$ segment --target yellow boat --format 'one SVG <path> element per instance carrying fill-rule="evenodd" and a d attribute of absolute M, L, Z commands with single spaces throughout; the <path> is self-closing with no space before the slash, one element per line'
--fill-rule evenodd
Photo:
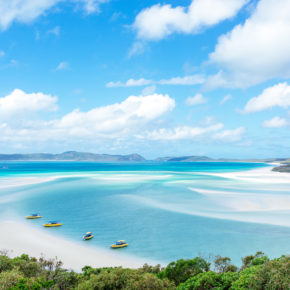
<path fill-rule="evenodd" d="M 94 236 L 91 232 L 87 232 L 83 237 L 84 240 L 89 240 L 93 238 Z"/>
<path fill-rule="evenodd" d="M 38 214 L 33 214 L 29 216 L 26 216 L 26 219 L 36 219 L 41 218 L 43 217 Z"/>
<path fill-rule="evenodd" d="M 43 225 L 45 227 L 55 227 L 62 226 L 62 223 L 56 221 L 52 221 Z"/>
<path fill-rule="evenodd" d="M 114 242 L 116 243 L 112 245 L 111 248 L 113 248 L 113 249 L 126 247 L 128 246 L 128 242 L 127 244 L 125 240 L 120 240 L 116 242 Z"/>

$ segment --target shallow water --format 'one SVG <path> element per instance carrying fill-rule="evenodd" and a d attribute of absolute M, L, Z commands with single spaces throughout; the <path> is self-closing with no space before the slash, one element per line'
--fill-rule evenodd
<path fill-rule="evenodd" d="M 224 173 L 245 171 L 269 166 L 265 164 L 237 163 L 213 163 L 209 162 L 187 163 L 111 163 L 107 164 L 84 162 L 11 162 L 2 165 L 8 168 L 0 170 L 0 219 L 21 219 L 28 214 L 38 211 L 44 218 L 40 220 L 24 221 L 46 231 L 79 242 L 84 232 L 91 231 L 96 235 L 94 239 L 83 243 L 90 247 L 96 246 L 106 248 L 115 240 L 126 239 L 130 246 L 120 251 L 150 260 L 155 260 L 165 263 L 180 258 L 189 258 L 199 255 L 226 255 L 232 258 L 233 262 L 240 264 L 241 257 L 261 250 L 272 257 L 290 252 L 290 182 L 274 183 L 220 176 Z M 48 220 L 59 220 L 63 222 L 63 227 L 45 229 L 40 226 Z M 40 183 L 29 184 L 36 181 Z"/>

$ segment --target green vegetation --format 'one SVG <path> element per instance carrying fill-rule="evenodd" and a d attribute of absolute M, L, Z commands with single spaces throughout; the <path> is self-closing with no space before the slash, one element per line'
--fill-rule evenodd
<path fill-rule="evenodd" d="M 11 258 L 4 252 L 0 252 L 0 289 L 23 290 L 30 289 L 34 290 L 39 289 L 100 289 L 104 290 L 127 289 L 172 289 L 183 290 L 196 289 L 200 290 L 205 289 L 230 289 L 234 290 L 241 289 L 276 289 L 282 290 L 290 289 L 290 256 L 283 256 L 279 258 L 271 260 L 261 252 L 242 258 L 242 266 L 240 269 L 232 264 L 230 258 L 226 257 L 217 256 L 214 261 L 213 265 L 214 269 L 211 271 L 211 263 L 200 257 L 186 260 L 182 259 L 171 263 L 166 267 L 145 265 L 141 268 L 137 269 L 125 269 L 121 267 L 111 268 L 93 268 L 89 266 L 84 267 L 81 273 L 66 270 L 62 268 L 62 263 L 57 260 L 46 260 L 43 258 L 37 259 L 24 254 L 19 257 Z"/>

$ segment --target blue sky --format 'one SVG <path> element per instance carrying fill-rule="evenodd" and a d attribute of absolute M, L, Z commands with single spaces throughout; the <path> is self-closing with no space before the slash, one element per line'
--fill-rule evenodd
<path fill-rule="evenodd" d="M 28 152 L 60 152 L 72 150 L 117 154 L 139 153 L 148 158 L 161 156 L 190 155 L 237 158 L 289 157 L 288 149 L 290 142 L 289 133 L 290 79 L 290 0 L 260 0 L 256 1 L 238 0 L 184 0 L 176 1 L 82 0 L 18 0 L 11 2 L 0 0 L 0 149 L 1 153 Z"/>

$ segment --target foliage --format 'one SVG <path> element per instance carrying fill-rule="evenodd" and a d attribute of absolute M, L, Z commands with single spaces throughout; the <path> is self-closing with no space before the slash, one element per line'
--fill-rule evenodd
<path fill-rule="evenodd" d="M 253 280 L 256 273 L 261 266 L 254 266 L 247 268 L 240 272 L 239 278 L 236 281 L 232 283 L 232 287 L 231 288 L 232 290 L 236 290 L 251 289 L 251 287 L 250 286 Z M 255 289 L 254 287 L 253 289 Z M 261 287 L 260 289 L 262 289 Z"/>
<path fill-rule="evenodd" d="M 169 264 L 164 269 L 160 265 L 152 266 L 145 264 L 142 268 L 136 269 L 125 269 L 121 267 L 93 268 L 89 266 L 85 266 L 80 273 L 64 269 L 61 262 L 56 259 L 47 260 L 42 257 L 37 259 L 24 254 L 18 257 L 10 258 L 6 252 L 0 252 L 0 290 L 39 290 L 45 289 L 49 290 L 76 289 L 80 290 L 90 289 L 105 290 L 126 289 L 135 290 L 152 289 L 150 290 L 173 289 L 185 290 L 194 289 L 203 290 L 211 289 L 224 290 L 228 289 L 233 290 L 253 289 L 262 290 L 290 289 L 290 256 L 283 256 L 277 259 L 271 260 L 261 252 L 242 258 L 243 264 L 239 272 L 237 267 L 231 264 L 230 258 L 226 257 L 217 256 L 214 262 L 215 271 L 210 271 L 210 263 L 199 257 L 192 259 L 175 261 Z"/>
<path fill-rule="evenodd" d="M 277 289 L 290 289 L 290 256 L 282 256 L 281 258 L 270 261 L 265 262 L 255 273 L 254 278 L 250 283 L 250 287 L 254 289 L 269 289 L 273 290 Z"/>
<path fill-rule="evenodd" d="M 215 261 L 214 259 L 215 270 L 216 272 L 221 273 L 231 272 L 235 272 L 239 269 L 236 266 L 230 263 L 231 261 L 232 260 L 228 257 L 226 257 L 216 256 Z"/>
<path fill-rule="evenodd" d="M 129 269 L 124 269 L 120 267 L 117 268 L 105 269 L 98 274 L 99 275 L 92 274 L 89 279 L 85 281 L 78 286 L 78 289 L 104 289 L 108 290 L 121 289 L 161 289 L 174 289 L 174 284 L 167 279 L 161 280 L 156 275 L 149 273 L 145 273 L 141 271 L 137 270 Z"/>
<path fill-rule="evenodd" d="M 260 265 L 268 261 L 270 259 L 266 256 L 265 256 L 263 252 L 259 251 L 254 255 L 250 255 L 243 258 L 242 259 L 243 264 L 242 269 L 243 269 L 250 266 L 256 265 Z"/>
<path fill-rule="evenodd" d="M 207 272 L 201 273 L 189 279 L 185 282 L 181 284 L 176 288 L 179 290 L 204 289 L 220 289 L 218 290 L 226 289 L 230 289 L 231 286 L 234 281 L 238 279 L 239 275 L 238 273 L 229 272 L 227 273 L 218 273 L 209 271 Z"/>
<path fill-rule="evenodd" d="M 174 281 L 176 285 L 186 281 L 189 278 L 203 272 L 209 271 L 210 265 L 210 263 L 203 259 L 199 257 L 195 257 L 197 258 L 185 260 L 181 259 L 175 262 L 172 262 L 164 269 L 158 274 L 158 277 L 163 278 L 167 278 L 170 280 Z"/>

